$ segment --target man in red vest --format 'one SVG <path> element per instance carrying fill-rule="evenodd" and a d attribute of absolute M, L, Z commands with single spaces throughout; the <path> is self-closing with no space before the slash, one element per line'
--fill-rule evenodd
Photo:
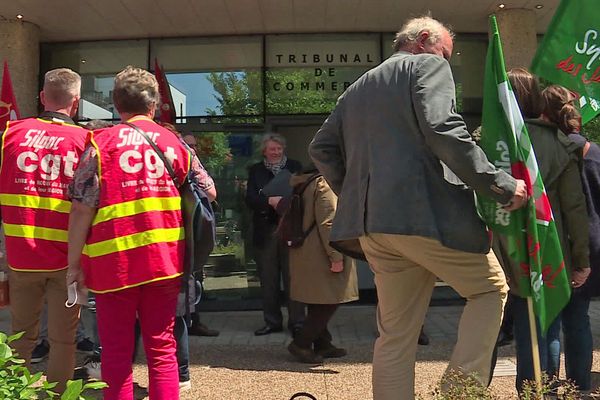
<path fill-rule="evenodd" d="M 135 319 L 139 318 L 149 371 L 149 399 L 179 399 L 179 383 L 173 331 L 177 299 L 180 288 L 185 246 L 180 196 L 175 181 L 182 183 L 196 161 L 187 148 L 174 133 L 152 121 L 158 100 L 158 85 L 153 74 L 138 68 L 128 67 L 116 76 L 112 99 L 123 122 L 113 127 L 94 131 L 75 176 L 71 192 L 73 201 L 69 229 L 69 281 L 84 285 L 96 294 L 97 323 L 102 346 L 101 376 L 110 386 L 104 390 L 104 400 L 133 399 L 131 354 L 133 353 Z M 148 139 L 155 143 L 172 166 L 176 179 L 172 177 Z M 146 137 L 131 125 L 146 133 Z"/>
<path fill-rule="evenodd" d="M 87 131 L 73 123 L 72 118 L 77 112 L 80 97 L 81 77 L 69 69 L 61 68 L 47 72 L 40 98 L 45 110 L 39 117 L 9 122 L 3 135 L 0 171 L 0 205 L 6 240 L 7 263 L 10 268 L 10 295 L 13 332 L 25 332 L 23 338 L 13 343 L 21 358 L 29 362 L 38 334 L 40 313 L 45 301 L 48 305 L 48 334 L 50 349 L 47 375 L 48 381 L 58 381 L 57 391 L 64 391 L 67 380 L 72 378 L 75 362 L 75 335 L 79 314 L 79 306 L 65 307 L 67 296 L 66 276 L 67 272 L 67 238 L 68 221 L 71 204 L 67 196 L 67 186 L 71 182 L 86 141 Z"/>

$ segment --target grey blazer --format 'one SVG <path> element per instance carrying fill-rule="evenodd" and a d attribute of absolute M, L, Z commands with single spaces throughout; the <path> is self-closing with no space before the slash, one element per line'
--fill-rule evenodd
<path fill-rule="evenodd" d="M 455 110 L 455 87 L 449 63 L 437 55 L 397 52 L 384 62 L 361 76 L 338 100 L 337 106 L 321 127 L 309 146 L 309 154 L 339 198 L 331 235 L 332 242 L 353 240 L 368 233 L 381 233 L 423 236 L 436 239 L 449 248 L 476 253 L 489 252 L 489 238 L 476 211 L 473 189 L 504 204 L 508 203 L 514 194 L 516 183 L 514 178 L 490 164 L 483 152 L 472 139 L 461 116 Z"/>

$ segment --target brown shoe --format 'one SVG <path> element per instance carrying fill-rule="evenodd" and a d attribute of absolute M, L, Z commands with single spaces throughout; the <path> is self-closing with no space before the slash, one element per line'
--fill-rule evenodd
<path fill-rule="evenodd" d="M 311 349 L 299 347 L 293 340 L 288 347 L 288 351 L 300 362 L 310 364 L 319 364 L 323 362 L 323 357 L 317 354 Z"/>
<path fill-rule="evenodd" d="M 210 329 L 205 325 L 201 323 L 196 323 L 198 324 L 193 324 L 188 330 L 188 334 L 194 336 L 203 336 L 212 337 L 219 336 L 220 332 L 217 330 Z"/>
<path fill-rule="evenodd" d="M 347 355 L 347 351 L 343 348 L 339 348 L 330 343 L 326 346 L 321 348 L 319 348 L 315 346 L 315 353 L 323 357 L 324 358 L 338 358 L 343 357 Z"/>

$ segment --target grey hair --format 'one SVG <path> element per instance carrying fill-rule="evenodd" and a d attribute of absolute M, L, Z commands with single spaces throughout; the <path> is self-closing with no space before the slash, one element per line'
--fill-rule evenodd
<path fill-rule="evenodd" d="M 46 72 L 44 79 L 44 85 L 43 89 L 45 98 L 52 104 L 59 107 L 67 107 L 73 102 L 74 98 L 80 96 L 81 86 L 81 78 L 79 74 L 67 68 L 58 68 Z"/>
<path fill-rule="evenodd" d="M 159 92 L 157 80 L 154 75 L 143 69 L 129 66 L 116 75 L 114 83 L 113 98 L 114 105 L 119 113 L 140 113 L 144 114 L 152 110 L 159 102 Z"/>
<path fill-rule="evenodd" d="M 393 48 L 394 52 L 398 51 L 407 45 L 415 43 L 419 37 L 424 32 L 428 32 L 429 36 L 427 40 L 429 44 L 435 44 L 440 40 L 444 31 L 447 31 L 452 38 L 454 35 L 450 28 L 432 17 L 426 15 L 419 17 L 409 19 L 396 34 L 393 44 Z"/>
<path fill-rule="evenodd" d="M 277 133 L 267 133 L 263 135 L 261 142 L 261 154 L 265 149 L 268 141 L 273 141 L 279 144 L 285 149 L 286 145 L 286 139 L 281 135 Z"/>

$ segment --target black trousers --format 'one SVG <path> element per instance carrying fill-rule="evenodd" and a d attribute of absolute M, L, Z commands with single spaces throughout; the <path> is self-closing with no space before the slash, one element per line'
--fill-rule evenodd
<path fill-rule="evenodd" d="M 311 348 L 314 343 L 315 349 L 327 347 L 331 343 L 332 337 L 327 327 L 330 320 L 339 306 L 339 304 L 307 304 L 308 312 L 302 328 L 293 341 L 300 347 L 305 348 Z"/>
<path fill-rule="evenodd" d="M 304 304 L 289 299 L 289 290 L 290 282 L 288 260 L 288 248 L 278 240 L 275 234 L 275 227 L 266 235 L 264 244 L 260 248 L 256 248 L 256 259 L 261 285 L 263 300 L 263 306 L 264 320 L 267 326 L 278 327 L 282 326 L 283 320 L 281 309 L 282 304 L 287 304 L 289 316 L 288 325 L 290 329 L 301 326 L 304 320 Z M 280 292 L 281 280 L 283 280 L 284 293 L 285 297 L 283 301 Z"/>

